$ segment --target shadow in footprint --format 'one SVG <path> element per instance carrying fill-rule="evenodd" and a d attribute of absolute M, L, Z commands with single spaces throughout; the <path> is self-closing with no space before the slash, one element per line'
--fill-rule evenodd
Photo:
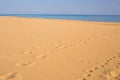
<path fill-rule="evenodd" d="M 49 56 L 47 55 L 37 55 L 36 54 L 35 59 L 45 59 Z"/>
<path fill-rule="evenodd" d="M 32 62 L 23 62 L 21 63 L 16 63 L 15 66 L 31 66 L 35 64 Z"/>
<path fill-rule="evenodd" d="M 7 73 L 0 76 L 0 80 L 21 80 L 22 78 L 22 77 L 19 73 L 15 72 L 10 72 L 12 73 Z"/>

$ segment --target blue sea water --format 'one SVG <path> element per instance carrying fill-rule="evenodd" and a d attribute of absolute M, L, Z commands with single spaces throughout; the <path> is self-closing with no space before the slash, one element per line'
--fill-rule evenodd
<path fill-rule="evenodd" d="M 0 14 L 0 16 L 15 16 L 22 17 L 35 18 L 44 18 L 57 19 L 71 20 L 80 20 L 93 21 L 106 22 L 120 22 L 120 15 L 71 15 L 57 14 Z"/>

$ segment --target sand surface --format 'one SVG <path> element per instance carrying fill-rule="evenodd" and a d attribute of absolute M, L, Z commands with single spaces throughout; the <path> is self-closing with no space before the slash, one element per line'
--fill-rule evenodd
<path fill-rule="evenodd" d="M 44 19 L 25 18 L 13 17 L 0 17 L 0 80 L 120 80 L 120 23 L 95 22 L 79 21 L 66 20 Z"/>

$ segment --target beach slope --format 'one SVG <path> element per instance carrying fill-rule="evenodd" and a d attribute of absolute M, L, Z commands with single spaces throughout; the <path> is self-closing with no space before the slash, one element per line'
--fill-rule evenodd
<path fill-rule="evenodd" d="M 1 15 L 0 20 L 0 80 L 120 80 L 120 23 L 100 22 L 95 22 L 68 20 L 45 19 L 24 18 L 18 17 L 2 17 Z"/>

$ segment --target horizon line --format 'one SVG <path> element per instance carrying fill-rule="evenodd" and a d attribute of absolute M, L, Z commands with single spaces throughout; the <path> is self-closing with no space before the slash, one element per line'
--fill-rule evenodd
<path fill-rule="evenodd" d="M 0 15 L 8 15 L 6 14 L 10 15 L 11 14 L 12 15 L 17 14 L 15 15 L 19 14 L 17 15 L 21 14 L 20 15 L 24 14 L 29 15 L 33 14 L 34 15 L 65 15 L 65 16 L 69 15 L 67 16 L 71 15 L 69 16 L 74 15 L 72 16 L 77 15 L 77 16 L 81 15 L 79 16 L 84 15 L 82 16 L 87 15 L 89 16 L 90 15 L 93 16 L 91 15 L 95 16 L 94 15 L 98 16 L 96 15 L 101 16 L 108 16 L 106 15 L 111 16 L 120 16 L 120 14 L 62 14 L 64 13 L 60 14 L 54 14 L 48 13 L 49 14 L 44 13 L 46 14 L 41 13 L 43 14 L 39 13 L 0 13 Z"/>

